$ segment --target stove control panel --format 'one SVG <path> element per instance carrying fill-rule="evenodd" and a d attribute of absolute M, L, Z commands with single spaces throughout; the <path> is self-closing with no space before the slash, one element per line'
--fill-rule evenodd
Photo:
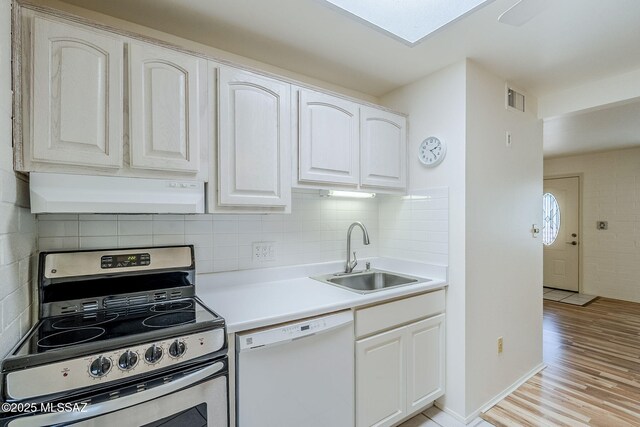
<path fill-rule="evenodd" d="M 26 399 L 56 393 L 65 392 L 93 385 L 97 382 L 103 384 L 113 381 L 166 368 L 219 351 L 225 347 L 225 329 L 215 329 L 209 331 L 153 342 L 116 350 L 34 367 L 8 373 L 6 377 L 6 393 L 13 399 Z M 144 363 L 140 363 L 140 358 L 144 358 Z M 167 352 L 170 357 L 163 357 Z"/>

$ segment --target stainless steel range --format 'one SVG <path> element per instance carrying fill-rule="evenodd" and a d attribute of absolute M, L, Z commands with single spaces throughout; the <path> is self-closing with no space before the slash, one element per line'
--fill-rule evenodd
<path fill-rule="evenodd" d="M 206 307 L 195 295 L 195 264 L 192 246 L 65 252 L 44 252 L 40 254 L 38 278 L 40 320 L 2 363 L 0 374 L 2 411 L 0 421 L 2 427 L 65 425 L 117 426 L 228 426 L 228 381 L 226 329 L 224 319 Z"/>

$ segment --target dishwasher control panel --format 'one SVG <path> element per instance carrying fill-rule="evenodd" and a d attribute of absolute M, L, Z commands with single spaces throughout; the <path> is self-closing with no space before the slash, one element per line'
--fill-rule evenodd
<path fill-rule="evenodd" d="M 290 341 L 330 330 L 342 325 L 353 322 L 353 315 L 351 311 L 345 311 L 327 316 L 309 319 L 293 323 L 277 326 L 267 329 L 256 330 L 238 334 L 239 351 L 258 348 Z"/>

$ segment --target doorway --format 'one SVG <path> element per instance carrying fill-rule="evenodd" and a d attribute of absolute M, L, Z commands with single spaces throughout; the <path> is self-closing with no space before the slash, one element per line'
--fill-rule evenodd
<path fill-rule="evenodd" d="M 577 292 L 580 290 L 580 264 L 580 253 L 579 249 L 580 235 L 580 178 L 576 176 L 559 178 L 549 178 L 544 180 L 542 241 L 544 246 L 543 255 L 543 283 L 545 287 Z"/>

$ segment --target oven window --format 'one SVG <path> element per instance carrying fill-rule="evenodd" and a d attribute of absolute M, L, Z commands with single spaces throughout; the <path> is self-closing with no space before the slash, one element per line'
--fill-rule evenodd
<path fill-rule="evenodd" d="M 193 427 L 207 427 L 207 406 L 205 402 L 196 406 L 154 422 L 145 425 L 142 427 L 182 427 L 186 426 Z"/>

